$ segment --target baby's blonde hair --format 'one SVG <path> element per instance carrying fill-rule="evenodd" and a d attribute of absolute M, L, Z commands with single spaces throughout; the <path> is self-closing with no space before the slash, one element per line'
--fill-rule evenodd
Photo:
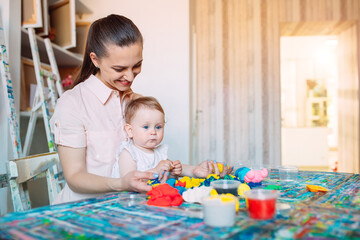
<path fill-rule="evenodd" d="M 159 111 L 165 115 L 164 111 L 160 104 L 157 100 L 156 98 L 149 96 L 143 96 L 130 101 L 125 108 L 125 121 L 130 124 L 131 120 L 133 119 L 137 111 L 141 108 L 146 108 Z"/>

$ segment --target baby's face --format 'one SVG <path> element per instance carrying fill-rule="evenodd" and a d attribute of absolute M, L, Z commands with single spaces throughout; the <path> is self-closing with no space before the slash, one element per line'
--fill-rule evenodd
<path fill-rule="evenodd" d="M 127 131 L 130 138 L 132 138 L 135 145 L 139 148 L 145 150 L 151 150 L 161 143 L 164 135 L 164 124 L 165 126 L 164 118 L 164 114 L 157 110 L 146 108 L 142 108 L 137 111 L 130 124 L 131 128 Z"/>

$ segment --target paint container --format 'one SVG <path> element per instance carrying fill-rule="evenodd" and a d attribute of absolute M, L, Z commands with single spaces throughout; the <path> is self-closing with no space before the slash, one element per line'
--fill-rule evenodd
<path fill-rule="evenodd" d="M 279 197 L 279 192 L 275 190 L 257 189 L 253 190 L 251 190 L 244 192 L 249 213 L 249 216 L 254 219 L 261 220 L 268 220 L 273 218 L 275 214 L 276 210 L 276 202 L 278 195 Z"/>
<path fill-rule="evenodd" d="M 297 181 L 298 179 L 298 167 L 292 166 L 283 166 L 279 168 L 279 179 L 282 181 L 289 182 L 293 181 Z"/>
<path fill-rule="evenodd" d="M 233 196 L 238 196 L 238 188 L 240 184 L 240 181 L 232 180 L 217 180 L 212 182 L 211 182 L 210 186 L 214 188 L 217 192 L 219 194 L 224 194 L 229 193 L 235 195 Z"/>
<path fill-rule="evenodd" d="M 208 197 L 204 199 L 202 204 L 203 208 L 204 223 L 208 226 L 213 227 L 231 227 L 235 224 L 236 208 L 236 201 L 239 200 L 235 197 L 231 200 L 227 199 L 227 201 L 223 201 L 220 196 L 211 196 L 213 197 Z"/>

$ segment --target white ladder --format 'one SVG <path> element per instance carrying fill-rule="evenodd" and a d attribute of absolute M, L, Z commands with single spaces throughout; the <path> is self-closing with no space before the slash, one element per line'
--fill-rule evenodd
<path fill-rule="evenodd" d="M 13 90 L 11 77 L 9 68 L 9 64 L 5 39 L 5 35 L 2 22 L 2 18 L 0 14 L 0 60 L 1 62 L 0 67 L 1 77 L 3 89 L 2 89 L 5 94 L 5 104 L 6 110 L 8 117 L 8 122 L 14 158 L 19 158 L 22 150 L 20 137 L 19 130 L 19 126 L 17 120 L 14 95 Z M 14 210 L 22 210 L 15 207 L 22 202 L 19 192 L 18 186 L 16 182 L 17 172 L 13 171 L 14 175 L 9 177 L 9 182 L 11 194 L 13 201 Z M 8 169 L 12 169 L 10 165 L 8 165 Z M 10 172 L 10 170 L 7 171 Z"/>
<path fill-rule="evenodd" d="M 48 144 L 49 152 L 57 151 L 54 143 L 54 139 L 50 129 L 50 123 L 49 125 L 50 115 L 48 105 L 48 101 L 49 99 L 54 109 L 56 102 L 57 98 L 62 95 L 63 91 L 60 77 L 58 69 L 54 55 L 52 49 L 51 44 L 49 39 L 44 40 L 49 59 L 51 66 L 52 71 L 48 71 L 41 67 L 41 65 L 37 43 L 34 28 L 28 28 L 28 32 L 32 55 L 34 64 L 34 68 L 36 77 L 37 85 L 35 96 L 31 110 L 30 117 L 27 130 L 22 157 L 28 156 L 34 133 L 37 117 L 37 112 L 41 109 Z M 49 94 L 50 95 L 46 96 L 44 86 L 44 82 L 43 77 L 46 77 L 47 83 L 49 90 Z M 55 81 L 56 90 L 54 86 L 54 81 Z"/>
<path fill-rule="evenodd" d="M 8 121 L 14 160 L 8 161 L 8 178 L 14 211 L 22 211 L 31 208 L 29 195 L 26 182 L 21 184 L 17 182 L 21 177 L 18 173 L 19 168 L 17 165 L 18 161 L 23 162 L 25 160 L 18 158 L 28 152 L 28 147 L 26 151 L 22 151 L 21 142 L 19 131 L 19 126 L 17 121 L 14 96 L 11 77 L 10 75 L 4 29 L 3 29 L 0 15 L 0 64 L 0 75 L 3 82 L 3 90 L 5 94 L 5 105 L 8 116 Z M 28 29 L 29 35 L 37 82 L 37 87 L 34 104 L 30 118 L 34 125 L 28 130 L 26 138 L 28 139 L 29 132 L 33 135 L 34 131 L 36 112 L 41 106 L 47 136 L 48 144 L 50 152 L 55 152 L 55 147 L 52 135 L 50 131 L 49 118 L 50 118 L 47 106 L 47 100 L 44 93 L 44 84 L 41 76 L 46 76 L 49 89 L 50 89 L 50 97 L 52 105 L 55 106 L 57 96 L 53 86 L 52 80 L 56 79 L 56 85 L 60 96 L 63 92 L 61 82 L 55 59 L 52 50 L 50 41 L 47 39 L 45 42 L 49 58 L 53 69 L 56 73 L 50 72 L 40 68 L 40 61 L 38 49 L 36 41 L 34 29 Z M 61 166 L 55 161 L 44 169 L 36 167 L 36 170 L 41 172 L 32 171 L 29 167 L 25 167 L 25 172 L 30 171 L 35 177 L 34 173 L 39 174 L 43 172 L 43 176 L 47 178 L 50 205 L 52 203 L 57 194 L 61 190 L 61 186 L 57 180 L 59 174 L 58 168 Z M 24 171 L 22 168 L 20 171 Z"/>

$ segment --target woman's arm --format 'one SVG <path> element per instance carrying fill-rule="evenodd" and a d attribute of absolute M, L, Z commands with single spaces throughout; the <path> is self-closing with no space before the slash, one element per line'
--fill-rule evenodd
<path fill-rule="evenodd" d="M 102 193 L 118 191 L 131 191 L 146 192 L 152 189 L 146 184 L 147 180 L 156 178 L 157 176 L 152 173 L 135 171 L 129 172 L 121 178 L 112 178 L 95 175 L 87 172 L 85 159 L 86 153 L 86 148 L 74 148 L 58 145 L 58 152 L 66 181 L 69 186 L 74 192 L 81 193 Z"/>

